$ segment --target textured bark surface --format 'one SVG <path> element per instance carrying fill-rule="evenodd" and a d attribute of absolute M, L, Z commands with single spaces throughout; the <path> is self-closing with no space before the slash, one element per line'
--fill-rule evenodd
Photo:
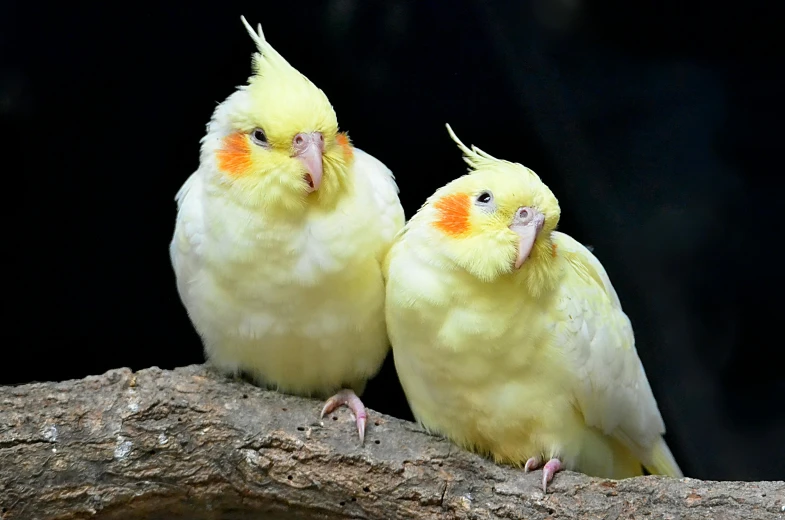
<path fill-rule="evenodd" d="M 642 518 L 663 519 L 785 519 L 785 482 L 718 482 L 650 477 L 612 481 L 559 472 L 545 497 L 540 488 L 541 471 L 529 474 L 510 468 L 500 467 L 422 432 L 416 425 L 370 411 L 366 444 L 360 447 L 351 414 L 344 407 L 319 422 L 320 402 L 267 392 L 241 381 L 227 379 L 200 365 L 169 371 L 153 368 L 134 373 L 124 368 L 81 380 L 0 388 L 0 517 L 4 519 L 259 519 L 409 518 L 414 519 L 590 519 Z"/>

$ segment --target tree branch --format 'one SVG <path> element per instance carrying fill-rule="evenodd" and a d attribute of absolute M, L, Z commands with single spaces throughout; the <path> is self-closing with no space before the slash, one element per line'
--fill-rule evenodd
<path fill-rule="evenodd" d="M 563 471 L 556 476 L 546 497 L 540 490 L 541 472 L 528 473 L 500 466 L 463 451 L 444 440 L 427 435 L 414 424 L 371 412 L 365 445 L 360 448 L 351 414 L 343 407 L 320 423 L 318 419 L 319 402 L 261 390 L 244 382 L 227 379 L 200 365 L 169 371 L 153 368 L 134 373 L 124 368 L 81 380 L 0 388 L 0 518 L 7 519 L 238 519 L 264 518 L 283 519 L 407 518 L 416 519 L 517 519 L 661 518 L 766 519 L 785 518 L 785 482 L 712 482 L 645 477 L 616 482 Z"/>

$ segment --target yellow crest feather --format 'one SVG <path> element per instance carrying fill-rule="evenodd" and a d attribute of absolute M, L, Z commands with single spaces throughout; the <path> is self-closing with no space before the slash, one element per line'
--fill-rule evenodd
<path fill-rule="evenodd" d="M 483 151 L 474 145 L 470 149 L 459 139 L 450 126 L 447 122 L 446 127 L 451 138 L 458 146 L 464 154 L 463 160 L 474 170 L 480 169 L 484 166 L 488 166 L 500 161 L 500 160 Z"/>
<path fill-rule="evenodd" d="M 447 122 L 446 125 L 447 130 L 451 138 L 458 146 L 464 155 L 463 159 L 470 167 L 470 174 L 478 170 L 494 167 L 505 167 L 505 169 L 512 167 L 516 169 L 521 168 L 536 180 L 541 182 L 540 177 L 532 170 L 524 165 L 496 158 L 474 145 L 469 148 L 459 139 Z"/>
<path fill-rule="evenodd" d="M 265 38 L 262 29 L 261 23 L 257 23 L 257 32 L 253 29 L 244 16 L 241 16 L 241 20 L 249 34 L 256 44 L 259 52 L 254 55 L 254 64 L 258 74 L 266 68 L 265 65 L 275 69 L 288 68 L 297 72 L 280 53 L 277 52 Z"/>

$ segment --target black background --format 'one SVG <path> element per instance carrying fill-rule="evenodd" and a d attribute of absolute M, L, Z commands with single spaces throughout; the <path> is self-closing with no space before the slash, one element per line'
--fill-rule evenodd
<path fill-rule="evenodd" d="M 762 1 L 744 4 L 662 1 L 595 3 L 579 0 L 505 2 L 400 0 L 376 1 L 348 0 L 249 3 L 225 0 L 217 3 L 177 2 L 150 4 L 5 3 L 0 12 L 0 111 L 3 126 L 4 262 L 8 279 L 0 384 L 79 378 L 121 366 L 170 368 L 203 361 L 201 346 L 178 299 L 167 250 L 175 219 L 174 193 L 198 164 L 199 141 L 214 107 L 248 78 L 254 46 L 238 17 L 262 23 L 267 39 L 296 67 L 326 92 L 356 145 L 384 161 L 396 173 L 407 217 L 437 188 L 466 170 L 443 125 L 448 121 L 464 141 L 533 168 L 553 190 L 564 208 L 560 229 L 593 246 L 606 267 L 635 328 L 638 348 L 668 427 L 668 441 L 687 476 L 714 479 L 785 479 L 785 380 L 782 356 L 782 200 L 782 57 L 776 50 L 783 19 Z M 379 377 L 370 383 L 364 402 L 376 410 L 409 419 L 409 413 L 389 359 Z"/>

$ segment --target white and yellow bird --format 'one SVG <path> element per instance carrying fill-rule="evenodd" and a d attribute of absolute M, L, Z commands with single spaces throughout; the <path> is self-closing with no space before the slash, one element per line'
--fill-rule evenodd
<path fill-rule="evenodd" d="M 263 385 L 290 394 L 328 398 L 321 415 L 345 403 L 355 415 L 361 442 L 364 437 L 366 412 L 359 398 L 367 381 L 379 370 L 389 348 L 384 319 L 384 289 L 382 263 L 393 239 L 404 223 L 404 213 L 398 198 L 398 189 L 391 171 L 377 159 L 353 146 L 345 133 L 339 132 L 336 115 L 326 95 L 270 46 L 259 27 L 257 33 L 240 17 L 259 50 L 254 55 L 254 75 L 216 108 L 202 142 L 199 168 L 185 182 L 176 196 L 178 211 L 170 252 L 180 297 L 203 342 L 208 361 L 227 373 L 246 373 Z"/>
<path fill-rule="evenodd" d="M 663 438 L 665 427 L 636 349 L 631 324 L 602 265 L 589 250 L 566 234 L 555 231 L 561 213 L 557 199 L 534 172 L 519 164 L 498 160 L 476 148 L 467 149 L 448 127 L 448 131 L 465 156 L 471 171 L 436 191 L 406 225 L 387 257 L 387 325 L 399 378 L 415 417 L 429 431 L 444 435 L 465 448 L 529 470 L 543 467 L 543 490 L 558 470 L 566 468 L 597 476 L 618 479 L 642 474 L 642 465 L 651 472 L 675 476 L 682 474 Z"/>

